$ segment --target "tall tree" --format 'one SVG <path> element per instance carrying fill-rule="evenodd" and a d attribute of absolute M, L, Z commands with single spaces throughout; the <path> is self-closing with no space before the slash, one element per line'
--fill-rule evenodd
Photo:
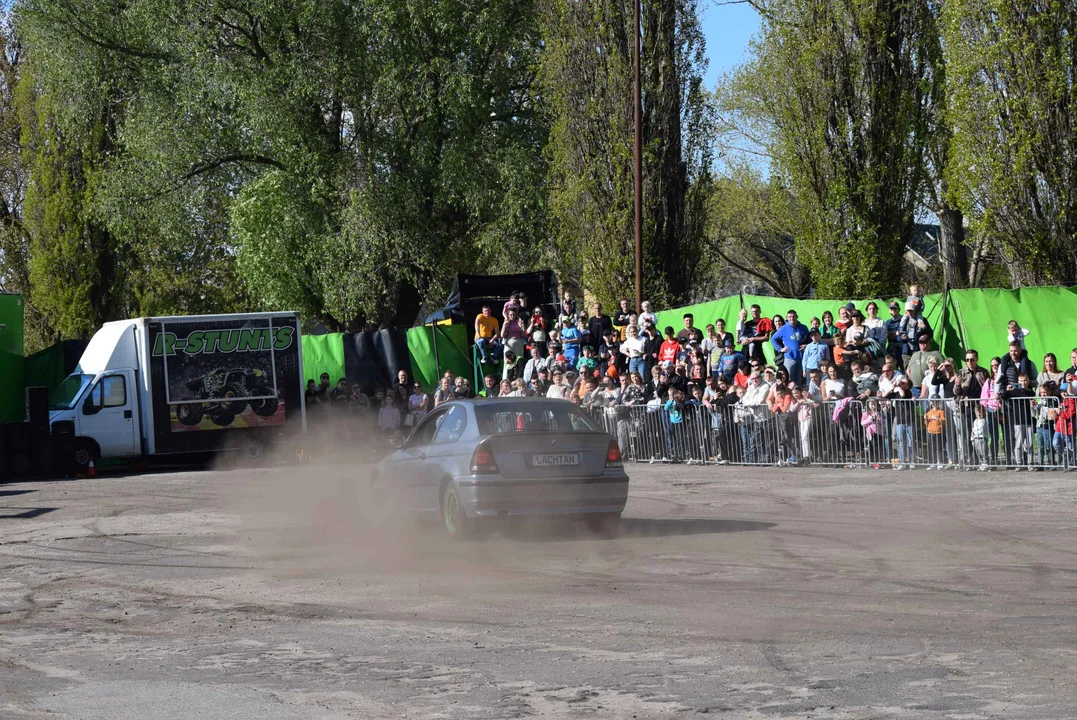
<path fill-rule="evenodd" d="M 542 87 L 551 118 L 550 140 L 545 152 L 549 160 L 550 209 L 556 250 L 551 261 L 564 277 L 578 281 L 607 305 L 628 295 L 634 277 L 633 161 L 633 9 L 631 1 L 613 0 L 579 3 L 568 0 L 544 0 L 542 18 L 546 44 L 542 59 Z M 676 304 L 689 299 L 699 275 L 711 159 L 707 104 L 700 82 L 705 66 L 695 0 L 657 0 L 643 3 L 643 40 L 642 65 L 644 168 L 644 294 L 657 304 Z"/>
<path fill-rule="evenodd" d="M 116 118 L 116 152 L 109 157 L 94 207 L 131 243 L 143 247 L 140 219 L 155 216 L 153 239 L 175 263 L 182 263 L 193 246 L 195 257 L 231 258 L 245 290 L 259 307 L 295 308 L 337 330 L 363 320 L 411 323 L 421 296 L 445 292 L 454 272 L 534 263 L 533 238 L 542 233 L 545 215 L 541 149 L 546 129 L 531 90 L 540 44 L 532 4 L 512 1 L 300 0 L 208 0 L 190 5 L 114 0 L 23 0 L 19 11 L 32 51 L 48 56 L 52 91 L 78 108 L 87 106 L 98 87 L 118 88 L 104 98 Z M 219 273 L 203 286 L 226 287 L 228 273 Z M 176 220 L 186 213 L 190 231 Z"/>
<path fill-rule="evenodd" d="M 924 148 L 929 125 L 926 97 L 931 58 L 923 43 L 925 27 L 932 21 L 929 7 L 921 0 L 876 0 L 865 3 L 842 3 L 825 0 L 761 0 L 762 28 L 752 47 L 752 59 L 738 73 L 724 96 L 733 113 L 766 130 L 759 136 L 773 160 L 773 168 L 796 196 L 803 215 L 796 237 L 798 255 L 809 269 L 818 293 L 828 296 L 858 296 L 894 293 L 899 285 L 903 254 L 924 186 L 925 172 Z"/>
<path fill-rule="evenodd" d="M 970 216 L 971 229 L 1000 253 L 1015 286 L 1069 282 L 1077 278 L 1077 43 L 1077 5 L 1071 2 L 1003 2 L 999 0 L 946 0 L 943 17 L 945 45 L 951 92 L 950 115 L 955 129 L 948 179 Z"/>
<path fill-rule="evenodd" d="M 741 276 L 745 275 L 768 284 L 780 297 L 807 298 L 811 289 L 810 275 L 798 256 L 795 240 L 800 214 L 796 198 L 776 175 L 765 179 L 757 169 L 748 164 L 730 166 L 730 173 L 716 181 L 710 200 L 709 221 L 707 231 L 711 248 L 723 263 Z"/>

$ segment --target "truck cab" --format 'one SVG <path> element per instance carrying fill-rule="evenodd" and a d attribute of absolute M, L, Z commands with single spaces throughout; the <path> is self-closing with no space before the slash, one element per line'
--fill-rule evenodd
<path fill-rule="evenodd" d="M 106 324 L 92 339 L 74 372 L 49 396 L 49 419 L 55 435 L 71 435 L 74 443 L 74 464 L 84 469 L 91 459 L 140 456 L 143 452 L 141 421 L 139 409 L 139 347 L 135 321 L 122 321 Z"/>

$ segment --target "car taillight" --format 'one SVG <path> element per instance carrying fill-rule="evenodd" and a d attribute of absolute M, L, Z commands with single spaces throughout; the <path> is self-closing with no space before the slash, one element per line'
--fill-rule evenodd
<path fill-rule="evenodd" d="M 470 464 L 470 472 L 473 474 L 486 474 L 499 472 L 497 464 L 493 453 L 486 441 L 482 441 L 476 448 L 473 453 Z"/>
<path fill-rule="evenodd" d="M 618 444 L 616 440 L 611 440 L 608 449 L 606 461 L 606 467 L 614 466 L 614 467 L 622 465 L 622 455 Z"/>

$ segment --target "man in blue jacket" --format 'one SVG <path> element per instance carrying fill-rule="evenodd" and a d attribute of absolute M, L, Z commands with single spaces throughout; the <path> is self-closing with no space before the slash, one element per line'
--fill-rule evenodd
<path fill-rule="evenodd" d="M 790 381 L 798 385 L 804 385 L 804 377 L 802 369 L 802 347 L 809 342 L 809 332 L 807 327 L 799 323 L 797 313 L 793 310 L 788 310 L 786 317 L 787 323 L 773 335 L 770 342 L 776 353 L 784 352 L 784 365 L 788 372 Z"/>

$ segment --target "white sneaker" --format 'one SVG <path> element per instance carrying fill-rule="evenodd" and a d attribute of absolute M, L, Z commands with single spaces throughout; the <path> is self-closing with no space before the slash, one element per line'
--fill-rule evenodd
<path fill-rule="evenodd" d="M 935 465 L 929 465 L 927 468 L 928 471 L 934 471 L 938 469 L 939 468 Z"/>
<path fill-rule="evenodd" d="M 988 466 L 985 464 L 981 464 L 978 469 L 978 471 L 982 472 L 986 472 L 988 470 Z"/>
<path fill-rule="evenodd" d="M 899 464 L 896 466 L 896 470 L 901 471 L 905 470 L 905 465 L 901 464 Z"/>

